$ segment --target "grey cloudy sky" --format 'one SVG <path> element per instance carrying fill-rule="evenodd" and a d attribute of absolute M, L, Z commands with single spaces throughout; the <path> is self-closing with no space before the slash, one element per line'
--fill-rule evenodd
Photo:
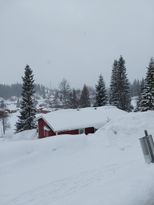
<path fill-rule="evenodd" d="M 99 75 L 101 72 L 107 84 L 109 84 L 113 61 L 121 55 L 125 58 L 128 76 L 131 81 L 135 78 L 141 78 L 145 75 L 147 66 L 151 57 L 154 56 L 154 0 L 0 0 L 0 83 L 10 83 L 21 82 L 21 77 L 23 74 L 24 68 L 28 63 L 34 71 L 36 82 L 44 84 L 48 86 L 56 86 L 65 77 L 73 87 L 81 87 L 85 82 L 89 85 L 95 85 Z"/>

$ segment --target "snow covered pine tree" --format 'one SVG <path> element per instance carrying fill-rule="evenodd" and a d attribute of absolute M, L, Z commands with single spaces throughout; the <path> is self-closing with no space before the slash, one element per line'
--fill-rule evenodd
<path fill-rule="evenodd" d="M 145 84 L 143 92 L 141 95 L 141 100 L 139 104 L 139 110 L 141 111 L 154 110 L 154 58 L 151 58 L 147 72 L 146 78 L 145 80 Z"/>
<path fill-rule="evenodd" d="M 114 60 L 112 71 L 111 80 L 110 86 L 109 99 L 109 103 L 112 105 L 117 107 L 118 105 L 118 90 L 117 81 L 118 65 L 118 61 L 116 60 Z"/>
<path fill-rule="evenodd" d="M 16 132 L 20 132 L 26 130 L 32 129 L 35 128 L 35 122 L 34 122 L 36 111 L 34 101 L 34 92 L 35 94 L 34 87 L 34 83 L 33 74 L 31 69 L 28 64 L 25 69 L 24 76 L 25 77 L 22 77 L 23 82 L 22 91 L 21 96 L 22 94 L 22 98 L 20 106 L 20 116 L 18 116 L 18 120 L 16 124 Z"/>
<path fill-rule="evenodd" d="M 127 111 L 131 111 L 131 104 L 130 91 L 129 84 L 126 72 L 125 61 L 122 56 L 120 56 L 119 61 L 114 61 L 114 65 L 113 66 L 111 82 L 110 91 L 110 101 L 111 105 L 117 106 L 120 109 Z"/>
<path fill-rule="evenodd" d="M 81 108 L 90 107 L 91 103 L 90 102 L 89 92 L 88 87 L 84 84 L 81 94 L 80 98 L 79 105 Z"/>
<path fill-rule="evenodd" d="M 103 76 L 101 75 L 100 74 L 98 82 L 96 86 L 96 99 L 95 106 L 102 106 L 106 105 L 108 101 L 107 92 L 105 86 L 104 79 L 103 81 Z"/>

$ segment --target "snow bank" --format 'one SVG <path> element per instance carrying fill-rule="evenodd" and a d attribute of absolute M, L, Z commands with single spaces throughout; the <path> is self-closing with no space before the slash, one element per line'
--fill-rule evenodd
<path fill-rule="evenodd" d="M 102 204 L 109 205 L 153 205 L 154 185 L 153 178 L 154 168 L 153 164 L 147 165 L 144 161 L 138 138 L 144 136 L 144 129 L 147 129 L 154 137 L 154 112 L 136 113 L 126 113 L 123 115 L 120 110 L 116 117 L 112 117 L 112 112 L 110 115 L 111 117 L 107 124 L 94 134 L 88 135 L 79 135 L 73 136 L 69 135 L 59 136 L 37 140 L 31 140 L 1 141 L 0 144 L 0 205 L 7 205 L 57 205 L 64 204 L 71 205 L 98 205 Z"/>
<path fill-rule="evenodd" d="M 149 133 L 154 134 L 154 112 L 149 111 L 140 113 L 142 112 L 133 113 L 135 112 L 129 113 L 127 115 L 119 117 L 118 120 L 113 119 L 108 123 L 97 132 L 99 136 L 102 136 L 102 133 L 105 137 L 106 135 L 106 139 L 110 145 L 114 143 L 117 144 L 117 143 L 121 144 L 124 143 L 126 144 L 133 141 L 134 140 L 139 140 L 137 139 L 144 136 L 144 130 L 148 130 Z"/>

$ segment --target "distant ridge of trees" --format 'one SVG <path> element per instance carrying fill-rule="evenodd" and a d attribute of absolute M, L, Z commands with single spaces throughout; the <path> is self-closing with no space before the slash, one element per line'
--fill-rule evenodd
<path fill-rule="evenodd" d="M 17 83 L 9 85 L 5 84 L 0 84 L 0 97 L 5 98 L 3 99 L 8 99 L 13 96 L 20 97 L 21 97 L 22 85 L 23 84 Z M 144 79 L 140 80 L 136 79 L 131 83 L 130 84 L 130 91 L 131 97 L 136 96 L 138 96 L 140 93 L 141 92 L 140 89 L 144 81 Z M 36 94 L 37 94 L 45 98 L 45 96 L 47 92 L 47 90 L 51 90 L 47 88 L 44 85 L 36 84 L 35 85 Z"/>
<path fill-rule="evenodd" d="M 94 86 L 87 86 L 83 81 L 84 85 L 82 89 L 72 88 L 69 83 L 66 79 L 62 79 L 58 87 L 53 89 L 46 88 L 45 86 L 39 84 L 35 84 L 35 96 L 36 104 L 41 95 L 44 99 L 44 104 L 46 104 L 51 108 L 57 108 L 55 109 L 64 108 L 64 109 L 71 108 L 76 108 L 94 106 L 102 106 L 108 104 L 115 106 L 120 109 L 127 111 L 139 111 L 154 110 L 154 59 L 151 58 L 148 69 L 146 78 L 140 79 L 135 79 L 131 84 L 129 81 L 125 64 L 125 60 L 121 55 L 118 60 L 114 60 L 112 68 L 110 87 L 106 88 L 104 79 L 102 74 L 99 76 L 98 80 Z M 17 84 L 8 85 L 4 84 L 0 84 L 0 98 L 8 99 L 12 97 L 12 96 L 16 96 L 17 98 L 21 97 L 22 88 L 22 84 L 16 83 Z M 137 101 L 137 105 L 134 104 L 134 108 L 132 107 L 131 102 L 131 97 L 136 97 L 133 99 Z M 18 104 L 20 104 L 20 99 L 16 99 Z"/>
<path fill-rule="evenodd" d="M 4 84 L 0 84 L 0 97 L 5 98 L 3 99 L 8 99 L 12 97 L 12 96 L 21 97 L 22 88 L 22 84 L 18 83 L 16 83 L 14 84 L 8 85 Z M 42 85 L 38 84 L 35 84 L 35 88 L 36 94 L 41 95 L 39 96 L 45 97 L 45 95 L 46 87 Z"/>
<path fill-rule="evenodd" d="M 143 77 L 141 80 L 135 79 L 130 85 L 130 91 L 131 97 L 138 96 L 140 96 L 143 88 L 144 87 L 144 83 L 145 79 Z"/>

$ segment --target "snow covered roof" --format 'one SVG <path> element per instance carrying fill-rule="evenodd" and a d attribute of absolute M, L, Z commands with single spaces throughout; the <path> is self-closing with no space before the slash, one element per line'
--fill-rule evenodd
<path fill-rule="evenodd" d="M 43 118 L 51 128 L 55 131 L 62 131 L 76 129 L 90 127 L 94 127 L 97 129 L 101 127 L 111 120 L 111 118 L 116 118 L 120 115 L 122 114 L 126 114 L 127 113 L 123 111 L 116 108 L 112 106 L 105 106 L 101 107 L 97 107 L 96 109 L 91 107 L 89 108 L 83 108 L 79 110 L 75 109 L 69 109 L 54 111 L 47 114 L 42 115 L 37 119 Z"/>

